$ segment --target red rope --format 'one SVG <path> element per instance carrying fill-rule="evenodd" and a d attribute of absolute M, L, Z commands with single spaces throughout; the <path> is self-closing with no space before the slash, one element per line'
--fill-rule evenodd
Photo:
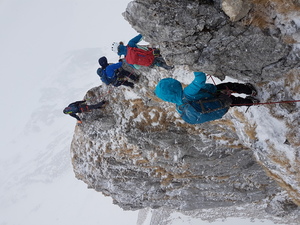
<path fill-rule="evenodd" d="M 212 76 L 213 75 L 207 74 L 208 78 L 208 80 L 211 79 L 212 79 L 212 80 L 215 86 L 216 84 Z"/>

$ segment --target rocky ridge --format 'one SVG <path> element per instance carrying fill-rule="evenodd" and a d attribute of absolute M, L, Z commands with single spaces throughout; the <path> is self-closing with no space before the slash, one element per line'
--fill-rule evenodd
<path fill-rule="evenodd" d="M 177 68 L 171 73 L 158 68 L 153 69 L 145 68 L 137 72 L 141 75 L 140 81 L 133 90 L 103 86 L 96 87 L 88 91 L 85 97 L 89 102 L 94 103 L 104 98 L 110 102 L 105 109 L 83 115 L 84 124 L 76 127 L 71 147 L 72 163 L 77 178 L 84 181 L 91 188 L 113 198 L 114 203 L 127 210 L 134 210 L 149 207 L 153 208 L 166 207 L 172 209 L 191 210 L 250 204 L 256 204 L 275 215 L 285 215 L 291 212 L 298 212 L 296 204 L 300 203 L 299 154 L 300 147 L 299 122 L 299 104 L 268 105 L 252 108 L 246 113 L 244 108 L 234 108 L 220 120 L 195 126 L 184 123 L 175 112 L 173 105 L 158 100 L 152 93 L 157 82 L 163 77 L 174 77 L 187 84 L 192 80 L 192 70 L 200 70 L 222 79 L 227 75 L 245 82 L 250 80 L 256 83 L 260 93 L 259 97 L 264 102 L 281 99 L 300 99 L 299 81 L 299 50 L 296 42 L 290 43 L 284 41 L 287 36 L 297 38 L 296 32 L 300 28 L 289 20 L 283 20 L 281 15 L 277 15 L 274 23 L 267 28 L 263 28 L 246 24 L 254 7 L 247 1 L 251 6 L 248 10 L 229 17 L 223 12 L 233 12 L 228 9 L 230 1 L 138 0 L 129 4 L 124 15 L 125 19 L 153 45 L 159 45 L 165 58 Z M 277 195 L 284 196 L 283 200 L 276 201 L 283 213 L 279 210 L 270 210 Z M 268 129 L 279 122 L 284 128 L 280 131 Z M 263 137 L 257 136 L 264 128 L 266 133 Z M 282 29 L 284 23 L 291 29 Z M 284 207 L 291 204 L 295 207 Z"/>

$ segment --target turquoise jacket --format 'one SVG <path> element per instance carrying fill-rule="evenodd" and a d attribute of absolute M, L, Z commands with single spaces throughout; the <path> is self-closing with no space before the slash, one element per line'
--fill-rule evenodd
<path fill-rule="evenodd" d="M 215 98 L 214 94 L 216 93 L 217 89 L 215 85 L 206 83 L 206 77 L 205 73 L 201 72 L 194 72 L 195 77 L 191 84 L 190 84 L 185 88 L 183 89 L 181 84 L 178 80 L 171 78 L 166 78 L 161 80 L 156 87 L 155 92 L 156 96 L 163 100 L 168 102 L 175 103 L 178 112 L 182 115 L 184 109 L 186 115 L 181 118 L 185 119 L 187 114 L 191 117 L 185 120 L 185 121 L 192 124 L 205 122 L 221 118 L 228 110 L 228 107 L 222 109 L 218 111 L 214 111 L 200 115 L 202 113 L 194 109 L 196 107 L 184 107 L 189 103 L 193 102 L 193 105 L 198 104 L 195 101 L 206 98 Z M 207 103 L 211 108 L 218 107 L 215 103 Z M 185 110 L 189 110 L 188 112 Z M 201 119 L 198 118 L 201 117 Z"/>

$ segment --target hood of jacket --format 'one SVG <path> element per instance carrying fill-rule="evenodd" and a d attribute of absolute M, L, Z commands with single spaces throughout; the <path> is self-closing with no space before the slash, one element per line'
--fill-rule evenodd
<path fill-rule="evenodd" d="M 169 102 L 177 104 L 175 105 L 179 105 L 183 104 L 182 98 L 183 96 L 183 89 L 181 84 L 178 80 L 171 78 L 166 78 L 161 80 L 160 81 L 155 88 L 155 92 L 156 96 L 163 100 Z"/>

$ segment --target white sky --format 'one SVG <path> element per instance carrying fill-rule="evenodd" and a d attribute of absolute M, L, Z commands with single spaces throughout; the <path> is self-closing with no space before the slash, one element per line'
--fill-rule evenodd
<path fill-rule="evenodd" d="M 87 185 L 76 179 L 70 165 L 69 148 L 55 146 L 55 141 L 50 142 L 49 138 L 64 137 L 57 143 L 64 142 L 70 143 L 72 139 L 65 139 L 65 133 L 60 134 L 53 124 L 60 121 L 62 126 L 69 131 L 68 137 L 72 137 L 75 121 L 71 118 L 65 117 L 60 110 L 57 120 L 51 119 L 52 123 L 48 128 L 38 120 L 32 121 L 42 99 L 40 87 L 45 87 L 45 82 L 50 81 L 52 76 L 60 65 L 61 61 L 69 51 L 93 48 L 106 49 L 108 58 L 112 60 L 118 57 L 110 51 L 111 42 L 122 40 L 127 41 L 137 34 L 124 19 L 121 14 L 126 8 L 129 1 L 123 0 L 25 0 L 0 0 L 0 71 L 2 83 L 0 91 L 2 124 L 0 149 L 1 153 L 0 164 L 0 224 L 18 225 L 57 224 L 72 224 L 76 225 L 85 224 L 135 224 L 137 217 L 137 212 L 125 212 L 117 206 L 112 204 L 112 199 L 94 191 L 87 189 Z M 71 101 L 80 100 L 88 89 L 83 89 L 79 91 L 71 93 L 65 104 L 69 104 Z M 99 85 L 99 80 L 96 76 L 85 78 L 91 81 L 96 80 L 96 84 L 87 88 Z M 40 117 L 49 118 L 46 111 Z M 95 63 L 99 59 L 95 57 Z M 52 133 L 57 133 L 57 137 Z M 48 96 L 50 102 L 51 96 Z"/>
<path fill-rule="evenodd" d="M 36 87 L 55 67 L 60 61 L 63 54 L 70 50 L 86 48 L 105 47 L 109 49 L 113 41 L 117 41 L 121 39 L 128 40 L 136 33 L 124 19 L 121 14 L 126 8 L 129 1 L 125 0 L 112 0 L 108 1 L 100 0 L 19 0 L 0 0 L 0 26 L 1 30 L 0 41 L 1 50 L 0 53 L 0 72 L 2 79 L 1 97 L 3 108 L 10 110 L 1 111 L 1 118 L 6 118 L 8 114 L 14 113 L 16 118 L 22 123 L 23 119 L 19 119 L 21 112 L 26 116 L 26 112 L 19 109 L 27 106 L 23 103 L 31 100 L 32 94 L 29 90 Z M 11 126 L 9 122 L 2 121 L 9 132 Z M 16 90 L 17 84 L 22 85 L 26 91 Z"/>
<path fill-rule="evenodd" d="M 137 212 L 124 212 L 119 207 L 112 205 L 111 197 L 105 197 L 93 190 L 87 189 L 85 184 L 75 178 L 70 166 L 69 149 L 60 146 L 69 145 L 74 127 L 75 121 L 71 118 L 67 118 L 59 112 L 57 120 L 51 118 L 47 127 L 39 121 L 32 121 L 41 101 L 41 92 L 40 87 L 46 87 L 45 83 L 51 81 L 53 75 L 68 52 L 84 49 L 101 48 L 106 54 L 110 61 L 116 60 L 117 56 L 109 50 L 112 42 L 122 40 L 126 42 L 137 34 L 124 19 L 121 14 L 125 9 L 130 0 L 0 0 L 0 64 L 1 84 L 0 95 L 1 105 L 0 162 L 0 225 L 44 225 L 49 224 L 64 225 L 68 224 L 77 225 L 85 224 L 94 225 L 98 224 L 117 225 L 135 224 L 137 217 Z M 67 96 L 58 96 L 57 102 L 66 100 L 66 104 L 82 98 L 87 90 L 85 86 L 94 81 L 100 81 L 95 77 L 86 77 L 87 81 L 82 82 L 84 88 L 77 91 L 73 91 Z M 55 90 L 42 99 L 51 102 L 56 89 L 50 86 Z M 45 109 L 39 116 L 40 120 L 49 118 Z M 77 85 L 85 78 L 74 75 L 74 81 L 78 80 Z M 62 131 L 58 131 L 54 123 L 61 123 Z M 62 73 L 61 86 L 68 86 L 62 82 L 67 80 Z M 70 136 L 66 137 L 66 130 Z M 233 224 L 232 221 L 224 224 Z M 49 138 L 55 138 L 50 142 Z"/>

